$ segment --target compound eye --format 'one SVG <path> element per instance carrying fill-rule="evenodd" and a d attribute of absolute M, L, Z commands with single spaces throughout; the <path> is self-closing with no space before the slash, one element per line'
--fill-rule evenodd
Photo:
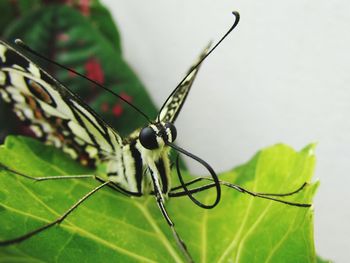
<path fill-rule="evenodd" d="M 174 142 L 177 136 L 177 131 L 175 127 L 172 123 L 168 122 L 167 121 L 164 126 L 166 130 L 170 130 L 171 138 L 171 140 L 169 137 L 168 135 L 168 139 L 170 142 Z"/>
<path fill-rule="evenodd" d="M 140 142 L 144 148 L 151 150 L 156 149 L 159 147 L 157 140 L 157 136 L 155 131 L 150 127 L 145 127 L 140 131 L 139 138 Z"/>

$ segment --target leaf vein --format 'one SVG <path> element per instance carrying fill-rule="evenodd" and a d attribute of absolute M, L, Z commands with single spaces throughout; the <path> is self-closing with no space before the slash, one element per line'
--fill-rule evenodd
<path fill-rule="evenodd" d="M 161 230 L 158 225 L 154 219 L 151 215 L 146 207 L 140 204 L 136 204 L 137 206 L 144 215 L 147 220 L 158 235 L 159 238 L 163 244 L 166 249 L 176 262 L 183 262 L 176 251 L 175 250 L 172 246 L 169 241 Z"/>
<path fill-rule="evenodd" d="M 68 224 L 64 224 L 60 226 L 72 232 L 73 232 L 81 234 L 86 237 L 88 237 L 95 241 L 108 247 L 118 252 L 142 261 L 143 262 L 156 262 L 130 251 L 115 245 L 81 228 L 75 225 L 71 226 L 67 225 Z M 49 221 L 43 218 L 33 215 L 29 214 L 17 209 L 3 205 L 4 207 L 13 212 L 20 214 L 25 215 L 28 217 L 35 218 L 41 221 L 48 222 L 50 222 Z"/>

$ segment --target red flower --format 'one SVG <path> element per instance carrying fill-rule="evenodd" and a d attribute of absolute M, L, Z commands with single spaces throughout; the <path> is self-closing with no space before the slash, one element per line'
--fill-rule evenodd
<path fill-rule="evenodd" d="M 64 33 L 59 33 L 61 34 L 58 34 L 56 38 L 57 38 L 58 42 L 59 41 L 65 42 L 69 40 L 69 35 Z"/>
<path fill-rule="evenodd" d="M 100 107 L 101 111 L 103 112 L 107 112 L 109 109 L 109 104 L 107 102 L 103 102 Z"/>
<path fill-rule="evenodd" d="M 124 92 L 123 92 L 119 94 L 121 98 L 122 98 L 128 102 L 130 103 L 132 101 L 132 97 L 126 93 Z"/>
<path fill-rule="evenodd" d="M 80 3 L 79 8 L 81 12 L 84 16 L 89 16 L 90 14 L 90 0 L 80 0 Z"/>
<path fill-rule="evenodd" d="M 123 107 L 119 104 L 117 104 L 113 106 L 112 111 L 113 115 L 117 117 L 120 117 L 121 116 L 123 112 Z"/>
<path fill-rule="evenodd" d="M 86 77 L 95 81 L 100 84 L 103 84 L 104 82 L 104 73 L 102 69 L 101 65 L 97 59 L 95 58 L 90 58 L 85 65 Z"/>

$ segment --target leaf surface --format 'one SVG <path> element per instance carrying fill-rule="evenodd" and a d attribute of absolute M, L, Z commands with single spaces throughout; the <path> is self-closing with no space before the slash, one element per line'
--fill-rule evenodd
<path fill-rule="evenodd" d="M 184 258 L 175 243 L 171 232 L 161 215 L 153 197 L 132 198 L 126 197 L 106 187 L 95 194 L 73 212 L 64 222 L 45 231 L 19 244 L 0 248 L 0 262 L 98 262 L 102 259 L 106 262 L 183 262 Z M 166 204 L 169 213 L 175 223 L 176 227 L 196 262 L 316 262 L 313 234 L 313 210 L 289 206 L 239 193 L 235 190 L 223 187 L 222 201 L 215 209 L 207 210 L 197 207 L 186 197 L 169 199 Z M 0 174 L 0 240 L 9 239 L 23 234 L 55 219 L 99 183 L 91 179 L 81 179 L 35 182 L 1 169 Z M 277 145 L 260 151 L 247 163 L 220 175 L 221 179 L 243 186 L 253 191 L 280 193 L 293 191 L 306 181 L 310 181 L 313 173 L 315 160 L 313 144 L 298 152 L 285 145 Z M 28 138 L 10 136 L 0 150 L 0 163 L 25 174 L 39 176 L 93 174 L 93 171 L 79 165 L 57 149 Z M 300 193 L 287 199 L 289 201 L 309 203 L 318 185 L 313 183 Z M 215 191 L 206 191 L 196 197 L 209 201 L 215 196 Z"/>

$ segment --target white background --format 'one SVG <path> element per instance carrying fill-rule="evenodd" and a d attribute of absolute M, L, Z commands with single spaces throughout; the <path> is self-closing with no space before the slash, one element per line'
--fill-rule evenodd
<path fill-rule="evenodd" d="M 340 262 L 349 262 L 350 236 L 350 189 L 350 36 L 350 2 L 345 0 L 271 0 L 261 1 L 243 0 L 231 1 L 187 0 L 166 1 L 105 0 L 120 28 L 125 57 L 151 92 L 155 102 L 159 107 L 209 40 L 218 40 L 233 22 L 232 9 L 241 12 L 241 21 L 237 28 L 222 45 L 203 65 L 185 106 L 177 122 L 179 144 L 204 158 L 217 170 L 226 170 L 246 161 L 260 148 L 282 142 L 299 149 L 311 142 L 318 142 L 316 177 L 322 181 L 315 200 L 315 232 L 317 253 L 322 256 Z"/>

